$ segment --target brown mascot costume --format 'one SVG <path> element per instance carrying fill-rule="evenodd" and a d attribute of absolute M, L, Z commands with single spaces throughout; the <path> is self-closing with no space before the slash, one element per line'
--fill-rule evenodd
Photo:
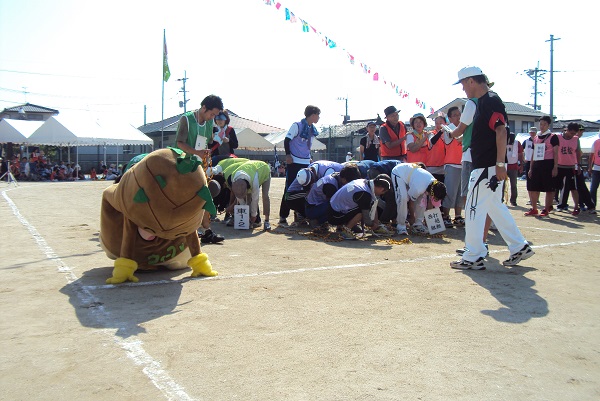
<path fill-rule="evenodd" d="M 201 224 L 204 211 L 215 213 L 215 207 L 200 162 L 176 148 L 155 150 L 125 172 L 118 184 L 114 184 L 103 191 L 101 214 L 100 242 L 108 257 L 115 260 L 112 277 L 105 281 L 109 284 L 121 283 L 127 280 L 137 282 L 138 278 L 133 275 L 136 270 L 156 270 L 160 265 L 172 269 L 181 269 L 189 266 L 192 270 L 192 277 L 202 276 L 216 276 L 218 273 L 212 269 L 206 253 L 202 253 L 197 231 Z"/>

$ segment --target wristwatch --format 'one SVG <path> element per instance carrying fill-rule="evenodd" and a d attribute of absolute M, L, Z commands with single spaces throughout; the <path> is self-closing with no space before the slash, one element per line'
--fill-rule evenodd
<path fill-rule="evenodd" d="M 496 165 L 498 167 L 503 168 L 505 167 L 505 163 L 503 162 L 497 162 Z"/>

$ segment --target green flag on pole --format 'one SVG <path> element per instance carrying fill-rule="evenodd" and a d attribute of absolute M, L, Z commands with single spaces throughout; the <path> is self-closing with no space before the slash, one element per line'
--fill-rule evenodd
<path fill-rule="evenodd" d="M 171 74 L 170 71 L 168 63 L 167 47 L 166 42 L 166 33 L 164 36 L 163 63 L 163 79 L 166 83 L 169 79 Z"/>

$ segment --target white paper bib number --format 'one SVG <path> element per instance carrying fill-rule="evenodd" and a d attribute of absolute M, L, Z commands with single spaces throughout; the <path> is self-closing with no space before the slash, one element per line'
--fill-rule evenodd
<path fill-rule="evenodd" d="M 250 229 L 249 214 L 249 205 L 234 205 L 234 229 Z"/>
<path fill-rule="evenodd" d="M 535 161 L 544 160 L 545 152 L 545 144 L 543 143 L 537 143 L 535 144 L 534 145 L 533 156 L 533 160 Z"/>

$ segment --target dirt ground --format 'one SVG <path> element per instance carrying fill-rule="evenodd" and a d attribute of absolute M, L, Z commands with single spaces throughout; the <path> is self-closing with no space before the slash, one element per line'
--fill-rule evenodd
<path fill-rule="evenodd" d="M 113 266 L 98 245 L 100 195 L 109 182 L 23 183 L 17 188 L 0 182 L 0 217 L 2 224 L 0 275 L 0 399 L 5 400 L 556 400 L 600 400 L 600 264 L 597 257 L 600 239 L 599 217 L 585 213 L 577 217 L 557 212 L 548 219 L 524 217 L 526 194 L 523 182 L 519 182 L 519 207 L 510 208 L 520 228 L 537 253 L 518 267 L 505 268 L 500 264 L 509 254 L 499 234 L 490 233 L 490 254 L 485 271 L 459 271 L 448 268 L 462 244 L 464 229 L 448 229 L 443 238 L 412 237 L 413 244 L 396 245 L 370 240 L 335 242 L 312 240 L 288 230 L 241 232 L 214 222 L 213 229 L 227 237 L 223 244 L 203 246 L 219 276 L 215 278 L 189 279 L 190 271 L 138 273 L 139 284 L 105 285 Z M 273 179 L 271 198 L 275 224 L 284 181 Z"/>

